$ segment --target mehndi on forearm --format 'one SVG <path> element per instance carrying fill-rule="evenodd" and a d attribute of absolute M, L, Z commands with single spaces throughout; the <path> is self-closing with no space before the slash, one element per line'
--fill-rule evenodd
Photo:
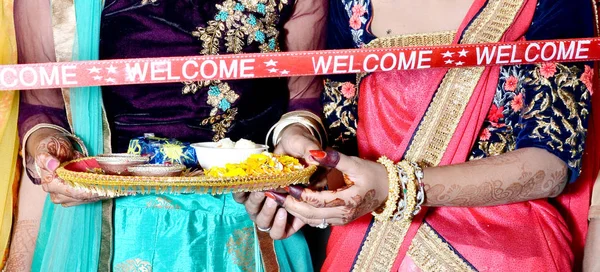
<path fill-rule="evenodd" d="M 556 196 L 563 190 L 567 182 L 568 170 L 566 164 L 557 157 L 544 150 L 535 148 L 526 148 L 496 156 L 454 165 L 429 168 L 425 170 L 425 174 L 426 206 L 455 206 L 468 207 L 500 205 Z"/>
<path fill-rule="evenodd" d="M 31 263 L 36 243 L 39 224 L 39 220 L 22 220 L 16 222 L 14 232 L 12 238 L 10 250 L 5 269 L 8 271 L 29 271 L 31 268 Z"/>

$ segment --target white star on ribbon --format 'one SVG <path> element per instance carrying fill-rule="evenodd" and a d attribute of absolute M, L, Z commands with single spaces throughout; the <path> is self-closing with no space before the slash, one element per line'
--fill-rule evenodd
<path fill-rule="evenodd" d="M 459 53 L 459 57 L 466 57 L 468 52 L 470 51 L 466 51 L 463 47 L 463 50 L 458 52 Z"/>
<path fill-rule="evenodd" d="M 100 76 L 95 76 L 92 78 L 96 81 L 98 81 L 102 79 L 104 77 Z"/>
<path fill-rule="evenodd" d="M 90 74 L 94 73 L 98 74 L 100 72 L 101 68 L 98 68 L 94 66 L 95 67 L 93 67 L 89 69 L 86 70 L 88 70 Z"/>
<path fill-rule="evenodd" d="M 113 78 L 110 78 L 110 77 L 106 79 L 106 82 L 109 83 L 114 83 L 117 81 Z"/>
<path fill-rule="evenodd" d="M 275 73 L 279 70 L 275 68 L 270 68 L 272 69 L 268 69 L 266 70 L 270 73 Z"/>
<path fill-rule="evenodd" d="M 271 67 L 271 66 L 275 67 L 277 65 L 277 61 L 275 61 L 271 59 L 272 60 L 267 61 L 269 62 L 264 62 L 267 67 Z"/>
<path fill-rule="evenodd" d="M 445 58 L 451 58 L 453 56 L 454 52 L 447 51 L 444 53 L 442 53 L 444 59 Z"/>
<path fill-rule="evenodd" d="M 452 64 L 453 62 L 453 60 L 449 59 L 444 62 L 447 64 Z"/>
<path fill-rule="evenodd" d="M 461 61 L 460 61 L 455 63 L 457 67 L 458 66 L 461 66 L 465 63 Z"/>
<path fill-rule="evenodd" d="M 286 70 L 282 70 L 281 73 L 283 75 L 288 75 L 289 73 L 290 72 Z"/>
<path fill-rule="evenodd" d="M 110 66 L 107 68 L 106 68 L 109 74 L 116 74 L 117 72 L 117 68 L 115 67 L 111 64 L 111 66 Z"/>

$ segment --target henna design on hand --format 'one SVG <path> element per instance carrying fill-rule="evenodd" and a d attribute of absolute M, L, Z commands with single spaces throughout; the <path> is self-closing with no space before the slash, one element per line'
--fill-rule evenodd
<path fill-rule="evenodd" d="M 337 198 L 331 201 L 326 201 L 324 207 L 333 207 L 344 206 L 346 202 L 346 201 L 340 198 Z"/>
<path fill-rule="evenodd" d="M 372 189 L 368 191 L 364 196 L 358 195 L 353 196 L 350 200 L 335 199 L 331 203 L 335 202 L 339 203 L 341 201 L 345 201 L 344 213 L 341 217 L 343 224 L 347 224 L 364 215 L 373 211 L 382 204 L 376 197 L 376 189 Z"/>
<path fill-rule="evenodd" d="M 40 183 L 43 184 L 52 182 L 56 177 L 54 170 L 59 166 L 61 162 L 67 161 L 77 156 L 77 152 L 73 148 L 69 140 L 60 135 L 53 135 L 45 138 L 39 143 L 36 150 L 35 163 L 33 166 L 45 171 L 41 171 Z M 39 171 L 34 169 L 36 173 Z"/>
<path fill-rule="evenodd" d="M 376 193 L 375 189 L 371 189 L 366 193 L 364 197 L 357 195 L 351 198 L 355 204 L 354 208 L 352 205 L 348 211 L 348 223 L 363 215 L 371 212 L 378 208 L 382 203 L 376 197 Z"/>
<path fill-rule="evenodd" d="M 37 154 L 45 152 L 53 156 L 62 162 L 72 159 L 75 155 L 75 151 L 69 140 L 64 137 L 58 135 L 54 135 L 48 137 L 41 141 L 37 148 Z"/>
<path fill-rule="evenodd" d="M 301 193 L 305 191 L 313 194 L 314 191 L 310 189 L 306 188 L 301 191 L 293 193 L 294 191 L 293 186 L 290 186 L 288 190 L 292 196 L 303 201 L 316 208 L 331 207 L 346 206 L 346 201 L 341 198 L 337 198 L 333 200 L 329 201 L 323 201 L 315 197 L 309 195 Z M 347 186 L 331 191 L 333 193 L 338 193 L 350 188 L 350 186 Z M 298 194 L 298 197 L 294 196 Z"/>

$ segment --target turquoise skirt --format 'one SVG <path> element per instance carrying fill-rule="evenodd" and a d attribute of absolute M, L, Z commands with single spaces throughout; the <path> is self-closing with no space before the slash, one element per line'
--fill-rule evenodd
<path fill-rule="evenodd" d="M 242 205 L 235 202 L 231 194 L 214 196 L 206 195 L 161 195 L 133 196 L 116 199 L 114 212 L 113 271 L 120 271 L 264 271 L 255 227 Z M 32 271 L 97 271 L 99 256 L 100 225 L 101 217 L 93 211 L 98 209 L 99 203 L 67 208 L 54 204 L 47 200 L 45 206 L 32 267 Z M 281 271 L 313 271 L 310 255 L 303 235 L 299 233 L 289 238 L 275 242 L 275 250 Z"/>

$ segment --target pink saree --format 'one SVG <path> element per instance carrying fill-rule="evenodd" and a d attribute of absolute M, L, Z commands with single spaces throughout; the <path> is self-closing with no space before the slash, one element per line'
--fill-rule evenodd
<path fill-rule="evenodd" d="M 587 141 L 582 167 L 583 171 L 577 182 L 570 184 L 560 197 L 550 201 L 545 199 L 492 207 L 463 208 L 443 207 L 424 210 L 414 219 L 408 229 L 373 223 L 371 215 L 367 215 L 346 226 L 333 228 L 327 249 L 327 257 L 322 271 L 475 271 L 572 271 L 580 266 L 587 225 L 587 212 L 592 183 L 599 169 L 597 157 L 598 153 L 594 141 Z M 395 161 L 405 158 L 423 162 L 432 166 L 455 164 L 467 161 L 472 148 L 477 141 L 489 111 L 499 82 L 500 66 L 462 69 L 439 69 L 420 71 L 400 71 L 370 74 L 359 81 L 358 123 L 357 136 L 360 157 L 375 160 L 384 155 Z M 509 42 L 523 40 L 532 22 L 538 1 L 490 1 L 476 0 L 454 38 L 454 43 Z M 588 126 L 588 139 L 595 139 L 600 116 L 594 110 Z"/>

